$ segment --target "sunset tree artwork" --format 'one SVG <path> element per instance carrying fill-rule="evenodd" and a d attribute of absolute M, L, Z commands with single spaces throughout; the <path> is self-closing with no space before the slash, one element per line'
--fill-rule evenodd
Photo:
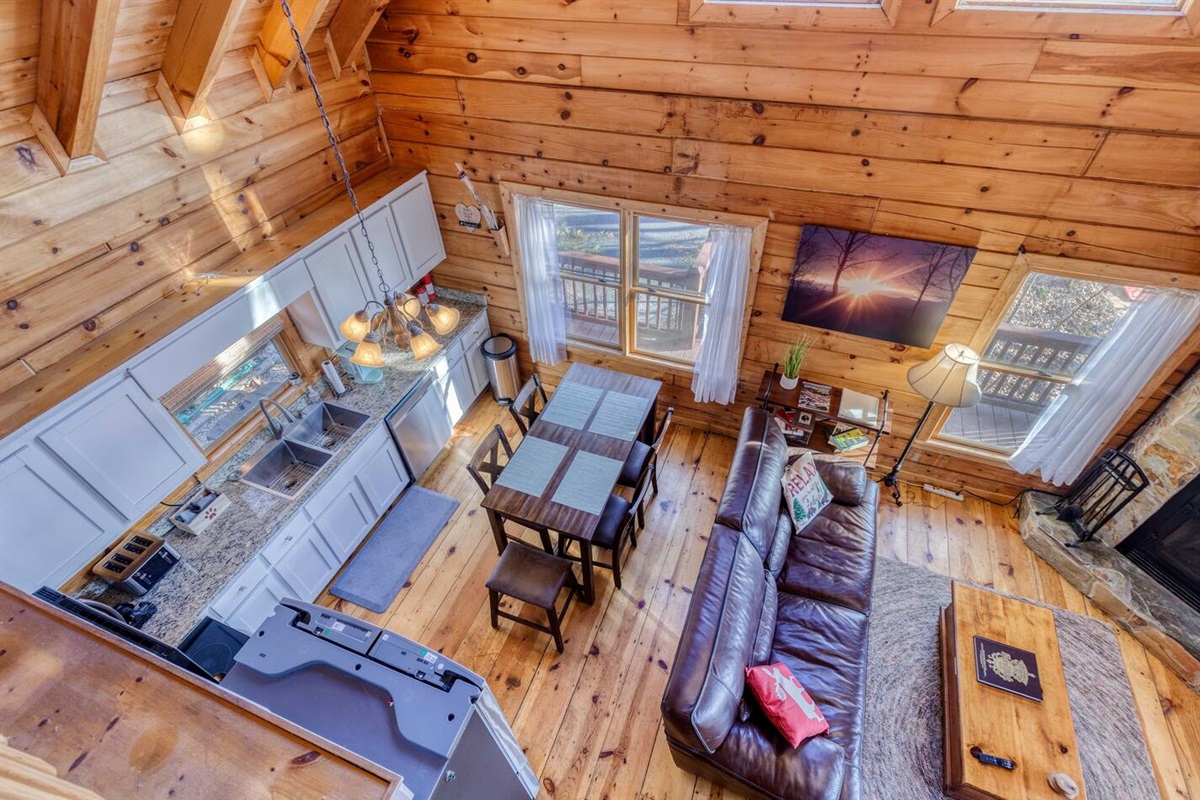
<path fill-rule="evenodd" d="M 785 321 L 924 348 L 930 348 L 975 255 L 976 248 L 811 225 L 806 225 L 801 235 L 782 316 Z"/>

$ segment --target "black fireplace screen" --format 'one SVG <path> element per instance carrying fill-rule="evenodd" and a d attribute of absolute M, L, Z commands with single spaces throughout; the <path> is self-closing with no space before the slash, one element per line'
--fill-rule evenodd
<path fill-rule="evenodd" d="M 1129 536 L 1116 546 L 1119 551 L 1165 586 L 1200 611 L 1200 477 L 1196 477 L 1172 497 Z"/>
<path fill-rule="evenodd" d="M 1078 538 L 1077 542 L 1067 543 L 1072 546 L 1093 538 L 1097 532 L 1148 485 L 1148 480 L 1139 465 L 1129 455 L 1114 449 L 1107 449 L 1072 486 L 1066 495 L 1053 506 L 1038 513 L 1041 514 L 1056 513 L 1058 519 L 1071 525 Z"/>

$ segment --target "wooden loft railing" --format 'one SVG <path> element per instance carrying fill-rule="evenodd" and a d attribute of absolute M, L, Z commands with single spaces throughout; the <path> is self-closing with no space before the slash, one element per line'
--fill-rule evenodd
<path fill-rule="evenodd" d="M 1006 324 L 1001 326 L 983 357 L 984 366 L 980 372 L 980 384 L 987 402 L 993 405 L 1024 411 L 1040 411 L 1052 400 L 1056 392 L 1070 376 L 1077 374 L 1103 339 L 1048 331 Z M 988 363 L 1003 367 L 1003 371 L 986 369 Z"/>

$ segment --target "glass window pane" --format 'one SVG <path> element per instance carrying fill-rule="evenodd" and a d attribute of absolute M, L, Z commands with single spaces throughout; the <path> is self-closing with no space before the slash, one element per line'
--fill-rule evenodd
<path fill-rule="evenodd" d="M 710 252 L 710 225 L 644 216 L 637 216 L 636 271 L 637 283 L 644 287 L 662 287 L 673 291 L 702 295 L 704 290 Z"/>
<path fill-rule="evenodd" d="M 620 299 L 620 213 L 555 202 L 556 241 L 565 303 L 568 317 L 568 336 L 617 347 L 620 343 L 619 321 Z"/>
<path fill-rule="evenodd" d="M 273 397 L 288 382 L 292 369 L 271 340 L 245 359 L 233 364 L 214 381 L 202 387 L 170 411 L 202 449 L 206 450 L 218 442 L 252 414 L 257 413 L 260 399 Z"/>
<path fill-rule="evenodd" d="M 979 382 L 984 394 L 982 401 L 974 407 L 953 409 L 941 429 L 942 436 L 1010 451 L 1014 450 L 1023 442 L 1042 412 L 1060 394 L 1063 384 L 1050 381 L 987 370 L 980 370 Z"/>
<path fill-rule="evenodd" d="M 702 339 L 707 319 L 707 307 L 698 303 L 652 294 L 639 293 L 636 297 L 636 309 L 637 317 L 635 331 L 636 338 L 635 349 L 641 352 L 689 362 L 694 362 Z"/>
<path fill-rule="evenodd" d="M 1158 13 L 1176 11 L 1182 8 L 1183 0 L 959 0 L 956 7 L 966 9 L 1002 9 L 1020 11 L 1083 11 L 1092 10 L 1103 11 L 1154 12 Z"/>
<path fill-rule="evenodd" d="M 1009 365 L 1058 376 L 1069 377 L 1075 375 L 1104 339 L 1113 329 L 1142 290 L 1138 287 L 1127 287 L 1054 275 L 1033 273 L 1024 282 L 995 336 L 982 355 L 986 362 Z"/>

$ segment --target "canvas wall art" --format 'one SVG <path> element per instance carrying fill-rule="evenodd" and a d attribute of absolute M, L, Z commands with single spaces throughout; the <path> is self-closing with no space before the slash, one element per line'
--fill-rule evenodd
<path fill-rule="evenodd" d="M 974 248 L 816 226 L 806 224 L 801 235 L 782 317 L 786 321 L 924 348 L 930 348 L 976 252 Z"/>

